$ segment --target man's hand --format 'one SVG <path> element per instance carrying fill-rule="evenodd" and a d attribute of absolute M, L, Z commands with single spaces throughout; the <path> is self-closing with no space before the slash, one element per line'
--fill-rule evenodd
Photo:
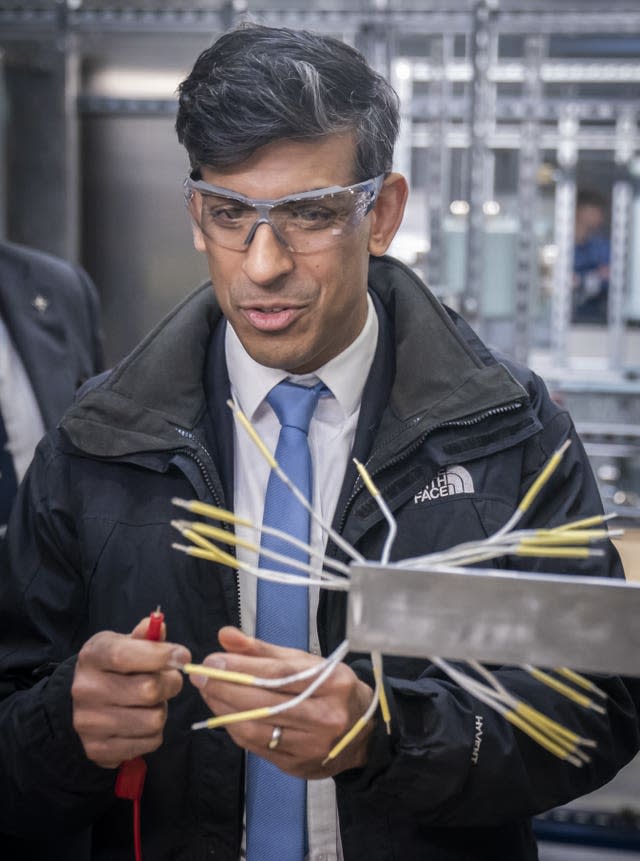
<path fill-rule="evenodd" d="M 140 622 L 129 636 L 106 631 L 95 634 L 79 652 L 72 689 L 73 709 L 73 725 L 81 740 L 87 757 L 101 767 L 115 768 L 123 761 L 154 750 L 161 746 L 167 713 L 167 701 L 182 689 L 182 675 L 178 670 L 170 669 L 171 665 L 189 662 L 190 656 L 188 649 L 171 643 L 146 641 L 144 637 L 149 622 L 148 618 Z M 163 625 L 163 640 L 166 635 Z"/>
<path fill-rule="evenodd" d="M 373 691 L 344 664 L 339 664 L 328 678 L 309 699 L 298 706 L 267 719 L 232 724 L 226 728 L 236 744 L 269 760 L 289 774 L 306 779 L 317 779 L 331 776 L 347 769 L 364 766 L 367 758 L 367 745 L 373 726 L 371 721 L 337 758 L 323 767 L 322 763 L 330 750 L 365 712 L 373 696 Z M 246 636 L 236 628 L 226 627 L 219 632 L 220 643 L 227 652 L 212 654 L 203 662 L 207 665 L 269 678 L 288 676 L 320 662 L 319 658 L 302 651 L 277 646 Z M 200 690 L 205 702 L 217 716 L 281 703 L 302 692 L 310 683 L 309 679 L 277 690 L 248 687 L 192 675 L 191 680 Z M 275 725 L 283 728 L 277 748 L 270 750 L 268 746 Z"/>

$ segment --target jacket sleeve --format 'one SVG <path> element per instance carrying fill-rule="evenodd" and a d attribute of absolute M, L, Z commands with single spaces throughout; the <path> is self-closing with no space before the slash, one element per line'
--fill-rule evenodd
<path fill-rule="evenodd" d="M 371 744 L 368 765 L 362 770 L 342 773 L 336 780 L 339 792 L 355 793 L 359 799 L 383 809 L 417 813 L 424 824 L 486 826 L 541 812 L 588 793 L 607 782 L 639 749 L 640 680 L 601 675 L 595 681 L 607 694 L 604 713 L 581 707 L 533 679 L 526 671 L 516 667 L 493 668 L 498 678 L 511 693 L 597 745 L 588 751 L 590 760 L 578 768 L 546 751 L 489 707 L 466 692 L 434 666 L 426 663 L 416 672 L 394 676 L 394 659 L 385 660 L 385 685 L 392 711 L 392 735 L 387 737 L 383 724 L 377 724 Z M 527 443 L 523 461 L 521 489 L 524 494 L 550 455 L 569 437 L 572 443 L 531 515 L 536 526 L 555 526 L 602 510 L 593 475 L 570 418 L 551 402 L 543 385 L 532 379 L 529 394 L 544 429 Z M 572 560 L 570 571 L 557 560 L 525 567 L 549 571 L 623 577 L 617 551 L 607 542 L 605 555 L 578 568 Z M 370 663 L 361 659 L 352 666 L 361 679 L 374 686 Z M 507 560 L 508 567 L 517 568 L 519 560 Z"/>
<path fill-rule="evenodd" d="M 86 757 L 72 723 L 71 687 L 75 668 L 75 657 L 80 645 L 75 634 L 86 612 L 86 592 L 80 567 L 73 557 L 73 528 L 71 515 L 59 501 L 70 496 L 62 493 L 66 480 L 62 457 L 54 451 L 49 437 L 45 437 L 18 494 L 7 536 L 0 549 L 0 798 L 0 832 L 28 837 L 83 829 L 113 798 L 114 771 L 96 767 Z"/>

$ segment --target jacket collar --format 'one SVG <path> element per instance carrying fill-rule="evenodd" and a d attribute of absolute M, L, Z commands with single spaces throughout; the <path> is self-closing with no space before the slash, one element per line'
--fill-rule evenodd
<path fill-rule="evenodd" d="M 461 320 L 456 324 L 449 313 L 409 268 L 388 256 L 372 260 L 370 271 L 370 286 L 380 298 L 391 319 L 395 337 L 396 374 L 391 393 L 389 422 L 427 424 L 431 426 L 479 414 L 488 409 L 526 397 L 525 391 L 503 365 L 499 364 L 473 332 Z"/>
<path fill-rule="evenodd" d="M 100 378 L 67 413 L 60 424 L 76 447 L 89 454 L 100 456 L 120 456 L 143 451 L 156 451 L 183 447 L 185 442 L 176 429 L 191 431 L 203 415 L 206 403 L 203 378 L 205 359 L 211 333 L 221 315 L 209 283 L 205 283 L 189 296 L 158 324 L 131 354 L 121 361 L 106 378 Z"/>
<path fill-rule="evenodd" d="M 158 451 L 184 446 L 184 438 L 178 435 L 176 427 L 191 431 L 201 419 L 206 407 L 203 370 L 211 333 L 222 316 L 209 282 L 192 293 L 104 380 L 95 385 L 66 415 L 61 425 L 77 448 L 97 456 L 120 456 L 142 451 Z M 527 397 L 525 392 L 504 367 L 498 363 L 468 329 L 464 338 L 445 310 L 408 267 L 389 257 L 371 259 L 369 286 L 382 303 L 395 331 L 396 371 L 389 402 L 376 436 L 381 445 L 394 438 L 399 444 L 445 422 L 458 420 Z"/>

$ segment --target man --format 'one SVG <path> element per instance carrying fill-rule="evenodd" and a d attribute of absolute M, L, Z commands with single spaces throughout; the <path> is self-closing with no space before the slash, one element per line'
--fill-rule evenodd
<path fill-rule="evenodd" d="M 610 258 L 610 242 L 604 233 L 607 209 L 605 200 L 598 192 L 582 188 L 577 194 L 574 237 L 573 322 L 600 323 L 607 323 Z"/>
<path fill-rule="evenodd" d="M 399 522 L 392 554 L 395 559 L 485 536 L 503 525 L 553 450 L 567 437 L 574 442 L 532 518 L 536 525 L 558 524 L 599 510 L 596 488 L 569 418 L 550 401 L 540 381 L 525 369 L 499 364 L 463 322 L 443 309 L 410 270 L 384 255 L 403 216 L 407 183 L 390 168 L 399 115 L 394 93 L 350 47 L 329 38 L 255 26 L 228 33 L 201 55 L 181 89 L 177 128 L 192 163 L 186 191 L 196 248 L 207 256 L 212 280 L 185 301 L 106 379 L 92 388 L 41 446 L 21 498 L 23 517 L 8 530 L 0 601 L 3 638 L 0 666 L 5 701 L 0 705 L 2 825 L 21 833 L 37 831 L 77 843 L 68 858 L 129 859 L 131 834 L 127 805 L 112 798 L 116 771 L 124 760 L 147 753 L 148 772 L 142 804 L 142 842 L 148 859 L 230 859 L 297 859 L 531 859 L 537 857 L 528 817 L 606 782 L 638 749 L 637 702 L 620 678 L 600 680 L 609 694 L 607 715 L 582 711 L 512 667 L 498 671 L 508 688 L 599 743 L 590 766 L 579 769 L 553 758 L 423 660 L 386 659 L 386 685 L 392 708 L 392 735 L 376 716 L 345 751 L 325 766 L 326 754 L 366 710 L 373 695 L 372 665 L 364 657 L 351 655 L 307 702 L 272 719 L 242 721 L 222 730 L 193 732 L 189 725 L 210 716 L 281 703 L 305 685 L 265 691 L 212 680 L 183 685 L 175 666 L 189 659 L 275 679 L 312 667 L 344 638 L 345 595 L 309 589 L 308 651 L 251 637 L 263 622 L 261 590 L 229 568 L 178 554 L 171 549 L 172 497 L 205 499 L 261 522 L 271 496 L 267 473 L 225 404 L 231 393 L 273 449 L 283 436 L 272 395 L 284 380 L 313 387 L 320 396 L 308 430 L 315 508 L 367 558 L 380 558 L 387 526 L 350 465 L 350 454 L 366 462 Z M 266 761 L 304 786 L 304 819 L 291 835 L 290 810 L 255 792 L 254 775 Z M 470 473 L 465 491 L 432 502 L 423 491 L 455 463 Z M 160 603 L 166 614 L 167 642 L 145 642 L 148 612 Z M 621 576 L 615 552 L 608 546 L 605 558 L 579 571 Z M 266 834 L 276 847 L 255 849 Z M 477 718 L 482 720 L 483 741 L 477 749 Z M 311 544 L 323 546 L 322 536 L 311 529 Z M 332 541 L 326 554 L 345 558 Z M 297 614 L 283 620 L 297 629 Z"/>
<path fill-rule="evenodd" d="M 17 488 L 31 461 L 36 445 L 46 431 L 53 429 L 73 400 L 78 387 L 90 377 L 102 370 L 102 340 L 98 296 L 94 285 L 85 271 L 53 256 L 2 240 L 0 244 L 0 446 L 0 540 L 4 535 Z M 28 847 L 8 836 L 0 833 L 0 858 L 24 858 Z"/>
<path fill-rule="evenodd" d="M 53 428 L 72 401 L 79 385 L 102 369 L 102 347 L 98 299 L 94 285 L 84 271 L 50 255 L 0 240 L 0 434 L 5 450 L 1 455 L 4 459 L 0 481 L 0 535 L 4 533 L 16 489 L 30 462 L 37 443 L 46 431 Z"/>

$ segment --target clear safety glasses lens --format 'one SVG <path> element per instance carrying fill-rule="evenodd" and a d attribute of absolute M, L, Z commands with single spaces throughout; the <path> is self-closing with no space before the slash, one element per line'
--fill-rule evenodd
<path fill-rule="evenodd" d="M 269 224 L 280 242 L 291 251 L 304 253 L 319 250 L 337 242 L 356 228 L 373 208 L 384 179 L 384 175 L 347 187 L 335 187 L 297 194 L 276 200 L 253 200 L 225 189 L 189 178 L 185 182 L 185 198 L 192 217 L 205 236 L 222 247 L 242 251 L 248 248 L 260 224 Z"/>

